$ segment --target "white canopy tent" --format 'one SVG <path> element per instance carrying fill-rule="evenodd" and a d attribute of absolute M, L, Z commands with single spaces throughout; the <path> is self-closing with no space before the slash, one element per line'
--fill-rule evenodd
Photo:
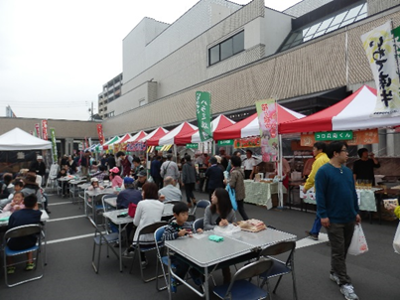
<path fill-rule="evenodd" d="M 52 145 L 50 141 L 47 141 L 36 137 L 26 132 L 21 129 L 16 127 L 0 136 L 0 150 L 5 151 L 31 150 L 40 150 L 51 149 Z"/>

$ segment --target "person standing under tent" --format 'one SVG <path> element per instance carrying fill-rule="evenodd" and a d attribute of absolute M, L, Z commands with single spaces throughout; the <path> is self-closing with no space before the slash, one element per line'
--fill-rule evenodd
<path fill-rule="evenodd" d="M 246 153 L 246 157 L 243 161 L 245 179 L 253 179 L 255 171 L 255 169 L 258 163 L 256 159 L 256 158 L 253 157 L 253 153 L 251 150 L 247 150 Z"/>
<path fill-rule="evenodd" d="M 326 153 L 326 144 L 323 142 L 316 142 L 313 146 L 313 154 L 315 158 L 311 171 L 307 179 L 303 189 L 303 193 L 306 193 L 309 189 L 313 187 L 315 183 L 315 176 L 320 167 L 329 162 L 329 159 Z M 322 225 L 320 219 L 317 214 L 311 230 L 305 232 L 309 237 L 315 240 L 318 240 L 318 236 Z"/>
<path fill-rule="evenodd" d="M 378 161 L 375 157 L 374 153 L 369 153 L 367 148 L 362 148 L 357 151 L 357 152 L 360 158 L 359 160 L 355 161 L 353 165 L 353 169 L 354 179 L 357 180 L 369 180 L 373 187 L 375 185 L 374 168 L 378 168 L 380 167 L 380 163 Z"/>

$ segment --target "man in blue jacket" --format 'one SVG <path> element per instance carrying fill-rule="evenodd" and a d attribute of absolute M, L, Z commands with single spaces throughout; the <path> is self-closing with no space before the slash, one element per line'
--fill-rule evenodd
<path fill-rule="evenodd" d="M 327 152 L 330 161 L 319 168 L 315 178 L 317 209 L 317 213 L 321 220 L 321 224 L 327 229 L 331 247 L 331 268 L 330 279 L 336 282 L 340 287 L 340 291 L 346 299 L 351 300 L 358 299 L 350 278 L 347 274 L 346 265 L 345 261 L 347 252 L 351 242 L 355 225 L 362 221 L 358 213 L 359 210 L 353 175 L 351 170 L 345 166 L 348 156 L 348 152 L 346 143 L 339 141 L 334 141 L 328 145 Z"/>

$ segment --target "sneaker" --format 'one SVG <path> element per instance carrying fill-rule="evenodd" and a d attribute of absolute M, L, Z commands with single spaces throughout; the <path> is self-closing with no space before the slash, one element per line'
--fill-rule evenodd
<path fill-rule="evenodd" d="M 175 278 L 171 278 L 171 285 L 170 287 L 171 293 L 176 293 L 177 291 L 177 283 Z"/>
<path fill-rule="evenodd" d="M 345 284 L 340 287 L 340 291 L 343 295 L 345 299 L 350 300 L 357 300 L 359 299 L 357 295 L 355 294 L 353 285 L 349 284 Z"/>
<path fill-rule="evenodd" d="M 13 274 L 15 273 L 15 267 L 7 267 L 7 274 L 10 274 L 8 275 Z"/>
<path fill-rule="evenodd" d="M 28 271 L 30 271 L 34 269 L 35 268 L 35 264 L 33 263 L 28 263 L 26 266 L 25 270 Z"/>
<path fill-rule="evenodd" d="M 313 239 L 314 240 L 318 240 L 318 235 L 314 234 L 313 234 L 309 231 L 305 231 L 305 232 L 309 238 Z"/>
<path fill-rule="evenodd" d="M 340 285 L 340 280 L 337 274 L 335 273 L 330 273 L 329 278 L 333 281 L 338 285 Z"/>
<path fill-rule="evenodd" d="M 134 254 L 134 248 L 130 247 L 126 249 L 122 254 L 122 256 L 128 258 L 132 258 Z"/>

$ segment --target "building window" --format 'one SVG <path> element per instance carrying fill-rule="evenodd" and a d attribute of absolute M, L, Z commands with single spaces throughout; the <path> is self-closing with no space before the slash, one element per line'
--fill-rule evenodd
<path fill-rule="evenodd" d="M 209 49 L 209 65 L 212 65 L 226 59 L 243 51 L 244 51 L 244 31 L 242 31 L 237 34 Z"/>
<path fill-rule="evenodd" d="M 291 33 L 281 48 L 280 51 L 286 50 L 293 47 L 328 33 L 365 18 L 367 17 L 367 3 L 363 3 L 357 5 L 338 12 L 316 23 L 307 26 L 301 29 L 295 31 Z"/>

